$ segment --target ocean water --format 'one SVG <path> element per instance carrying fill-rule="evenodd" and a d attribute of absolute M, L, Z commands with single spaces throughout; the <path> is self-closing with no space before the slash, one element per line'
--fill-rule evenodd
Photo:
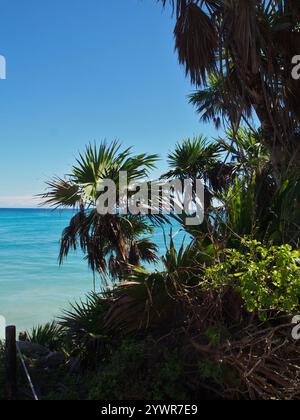
<path fill-rule="evenodd" d="M 73 214 L 71 210 L 55 211 L 43 209 L 0 209 L 0 315 L 5 317 L 7 323 L 16 325 L 18 330 L 25 330 L 35 325 L 47 322 L 60 314 L 62 309 L 67 308 L 69 303 L 84 297 L 86 293 L 93 289 L 93 275 L 89 269 L 80 252 L 72 253 L 61 267 L 58 263 L 59 241 L 62 230 L 68 223 Z M 163 232 L 157 229 L 152 240 L 159 246 L 161 255 L 165 250 Z M 183 234 L 179 233 L 175 239 L 178 244 L 182 242 Z M 97 279 L 97 287 L 100 288 L 100 284 Z"/>

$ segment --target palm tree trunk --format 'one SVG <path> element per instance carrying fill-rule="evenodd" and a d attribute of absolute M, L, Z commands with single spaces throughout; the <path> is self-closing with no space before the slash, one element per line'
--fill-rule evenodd
<path fill-rule="evenodd" d="M 271 153 L 271 158 L 272 164 L 276 173 L 277 177 L 281 178 L 282 174 L 294 167 L 300 168 L 300 151 L 299 142 L 295 141 L 295 136 L 288 128 L 284 131 L 285 126 L 283 117 L 278 121 L 280 114 L 277 110 L 273 111 L 273 104 L 269 104 L 266 92 L 267 88 L 262 80 L 260 75 L 253 75 L 251 82 L 249 84 L 248 92 L 251 97 L 252 103 L 264 133 L 264 140 Z"/>

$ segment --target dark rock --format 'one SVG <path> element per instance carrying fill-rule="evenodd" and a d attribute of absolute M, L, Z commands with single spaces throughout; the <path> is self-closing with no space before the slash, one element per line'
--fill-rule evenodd
<path fill-rule="evenodd" d="M 63 353 L 59 352 L 54 352 L 50 353 L 44 357 L 41 358 L 38 362 L 39 367 L 51 369 L 52 368 L 56 368 L 64 364 L 65 362 L 65 357 Z"/>
<path fill-rule="evenodd" d="M 30 341 L 19 341 L 18 344 L 20 350 L 22 354 L 28 357 L 37 358 L 43 357 L 47 356 L 50 352 L 49 349 L 46 348 L 38 344 L 29 342 Z"/>

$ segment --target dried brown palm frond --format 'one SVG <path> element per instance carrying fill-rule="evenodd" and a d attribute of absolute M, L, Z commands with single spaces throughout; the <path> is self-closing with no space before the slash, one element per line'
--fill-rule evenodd
<path fill-rule="evenodd" d="M 189 102 L 196 107 L 196 111 L 200 116 L 202 121 L 207 123 L 212 121 L 218 130 L 222 126 L 229 126 L 236 130 L 240 124 L 241 120 L 247 123 L 251 117 L 252 107 L 251 101 L 249 97 L 243 90 L 235 68 L 232 68 L 226 76 L 220 72 L 216 74 L 208 74 L 207 81 L 208 86 L 189 95 Z"/>
<path fill-rule="evenodd" d="M 192 82 L 198 85 L 202 83 L 206 84 L 207 73 L 216 70 L 216 55 L 218 44 L 217 34 L 214 25 L 207 15 L 195 3 L 189 3 L 178 17 L 175 29 L 176 47 L 179 57 L 179 63 L 186 65 L 186 74 L 190 74 Z M 188 62 L 186 59 L 188 56 Z"/>
<path fill-rule="evenodd" d="M 175 327 L 178 323 L 181 325 L 184 317 L 188 317 L 190 309 L 183 310 L 184 307 L 192 307 L 190 303 L 193 299 L 192 293 L 188 293 L 189 289 L 199 283 L 199 274 L 201 271 L 201 266 L 197 263 L 199 259 L 199 251 L 197 246 L 193 243 L 188 246 L 182 244 L 181 249 L 177 250 L 172 239 L 166 254 L 162 259 L 164 267 L 163 271 L 150 272 L 142 268 L 135 268 L 120 285 L 113 289 L 112 294 L 114 298 L 114 302 L 107 314 L 106 319 L 106 328 L 110 331 L 117 333 L 124 334 L 135 332 L 143 332 L 156 330 L 156 334 L 163 330 Z"/>
<path fill-rule="evenodd" d="M 291 164 L 295 167 L 300 164 L 299 132 L 300 128 L 300 108 L 298 99 L 300 94 L 300 83 L 292 79 L 292 57 L 300 53 L 300 10 L 298 2 L 283 0 L 206 0 L 169 0 L 161 0 L 164 6 L 169 3 L 176 13 L 175 42 L 180 61 L 185 67 L 193 83 L 197 85 L 206 85 L 210 74 L 222 77 L 224 90 L 223 103 L 226 114 L 230 117 L 233 127 L 236 123 L 236 115 L 251 110 L 259 117 L 264 134 L 264 141 L 271 150 L 271 157 L 277 176 Z M 215 114 L 210 106 L 206 109 L 199 107 L 205 116 L 214 118 Z M 234 80 L 229 77 L 233 69 L 235 73 Z M 200 97 L 204 106 L 207 98 Z"/>
<path fill-rule="evenodd" d="M 155 328 L 169 328 L 167 320 L 175 324 L 176 322 L 176 309 L 179 303 L 171 297 L 172 284 L 169 284 L 169 279 L 165 275 L 149 273 L 144 270 L 136 268 L 128 280 L 120 284 L 113 292 L 115 300 L 107 314 L 105 326 L 108 331 L 112 331 L 117 334 L 127 334 Z"/>

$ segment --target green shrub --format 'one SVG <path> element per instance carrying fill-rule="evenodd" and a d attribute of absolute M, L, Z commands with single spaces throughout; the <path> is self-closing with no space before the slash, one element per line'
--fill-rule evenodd
<path fill-rule="evenodd" d="M 264 321 L 267 316 L 267 311 L 273 310 L 291 314 L 299 308 L 300 296 L 300 263 L 299 252 L 293 250 L 291 246 L 287 245 L 265 248 L 260 242 L 247 240 L 243 240 L 242 244 L 245 252 L 232 249 L 225 250 L 225 254 L 224 261 L 206 269 L 204 281 L 200 286 L 206 289 L 223 289 L 229 286 L 239 292 L 244 300 L 247 310 L 252 313 L 256 310 Z"/>
<path fill-rule="evenodd" d="M 226 328 L 221 324 L 218 324 L 211 326 L 206 330 L 205 335 L 210 345 L 215 348 L 218 348 L 225 339 L 229 337 L 229 334 Z"/>
<path fill-rule="evenodd" d="M 200 379 L 205 382 L 207 382 L 208 381 L 218 385 L 222 385 L 225 383 L 225 379 L 226 369 L 223 365 L 219 363 L 219 364 L 207 360 L 207 361 L 203 362 L 205 361 L 199 362 L 198 366 Z"/>
<path fill-rule="evenodd" d="M 209 383 L 213 385 L 221 386 L 221 390 L 224 387 L 235 388 L 235 387 L 239 388 L 240 384 L 240 380 L 236 372 L 231 368 L 233 367 L 228 366 L 224 363 L 207 360 L 202 360 L 198 365 L 198 373 L 201 383 Z"/>
<path fill-rule="evenodd" d="M 177 352 L 169 351 L 166 347 L 154 348 L 145 340 L 138 341 L 132 338 L 123 340 L 120 344 L 112 353 L 111 357 L 106 359 L 96 375 L 87 378 L 84 385 L 89 391 L 89 400 L 160 400 L 168 399 L 183 400 L 187 398 L 187 394 L 185 389 L 184 372 L 184 365 Z"/>
<path fill-rule="evenodd" d="M 89 400 L 109 399 L 116 400 L 133 399 L 144 393 L 141 386 L 142 382 L 144 362 L 144 344 L 131 339 L 127 339 L 120 343 L 119 348 L 115 349 L 112 354 L 111 357 L 104 361 L 103 366 L 100 370 L 97 376 L 93 377 L 93 383 L 90 385 Z"/>
<path fill-rule="evenodd" d="M 188 399 L 187 394 L 185 387 L 184 372 L 184 365 L 180 356 L 179 355 L 177 350 L 169 353 L 165 358 L 157 374 L 157 384 L 155 380 L 153 383 L 155 392 L 150 396 L 156 400 L 162 400 L 170 398 L 174 400 L 184 400 Z"/>

